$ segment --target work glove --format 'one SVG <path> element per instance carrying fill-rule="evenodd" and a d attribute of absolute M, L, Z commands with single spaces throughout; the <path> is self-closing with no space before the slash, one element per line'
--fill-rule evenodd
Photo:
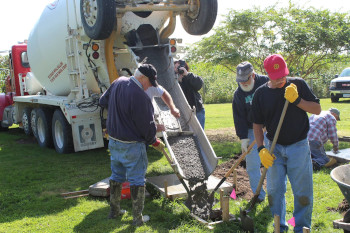
<path fill-rule="evenodd" d="M 158 138 L 155 140 L 157 141 L 152 144 L 153 148 L 160 152 L 164 152 L 163 151 L 165 147 L 165 144 L 159 139 Z"/>
<path fill-rule="evenodd" d="M 286 100 L 287 100 L 291 103 L 295 104 L 296 105 L 300 103 L 301 99 L 302 98 L 298 95 L 298 91 L 296 85 L 292 83 L 293 84 L 291 84 L 287 87 L 286 87 L 284 96 Z"/>
<path fill-rule="evenodd" d="M 245 139 L 241 139 L 241 147 L 242 153 L 244 153 L 248 151 L 249 143 L 249 139 L 247 138 Z"/>
<path fill-rule="evenodd" d="M 271 153 L 263 146 L 259 147 L 258 149 L 261 162 L 266 169 L 267 167 L 267 169 L 272 166 L 274 161 L 276 158 L 273 154 L 269 154 Z"/>

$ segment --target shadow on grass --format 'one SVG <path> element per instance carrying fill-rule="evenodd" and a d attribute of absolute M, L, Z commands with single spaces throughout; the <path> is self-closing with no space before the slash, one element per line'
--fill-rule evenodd
<path fill-rule="evenodd" d="M 190 222 L 187 211 L 174 212 L 173 208 L 169 207 L 169 201 L 163 199 L 161 200 L 153 201 L 146 197 L 145 204 L 145 208 L 142 214 L 150 216 L 150 221 L 139 227 L 132 226 L 132 209 L 131 200 L 122 200 L 122 204 L 121 208 L 127 210 L 127 213 L 114 219 L 108 219 L 109 207 L 103 208 L 93 211 L 84 218 L 84 220 L 74 227 L 74 232 L 80 233 L 91 232 L 133 232 L 137 231 L 142 232 L 162 232 L 166 233 L 173 229 L 175 229 L 187 221 Z"/>

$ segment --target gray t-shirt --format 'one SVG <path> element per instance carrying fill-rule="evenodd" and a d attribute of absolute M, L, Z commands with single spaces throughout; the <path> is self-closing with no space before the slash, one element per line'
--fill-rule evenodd
<path fill-rule="evenodd" d="M 147 95 L 148 95 L 151 100 L 152 101 L 154 97 L 160 97 L 162 96 L 164 92 L 164 88 L 160 85 L 156 86 L 158 87 L 150 87 L 145 91 Z"/>

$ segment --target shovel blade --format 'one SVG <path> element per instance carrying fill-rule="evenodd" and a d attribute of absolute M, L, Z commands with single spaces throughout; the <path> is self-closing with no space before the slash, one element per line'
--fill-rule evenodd
<path fill-rule="evenodd" d="M 249 216 L 248 216 L 246 211 L 241 209 L 240 210 L 240 215 L 242 227 L 245 232 L 250 232 L 250 233 L 254 232 L 254 223 L 253 219 Z"/>

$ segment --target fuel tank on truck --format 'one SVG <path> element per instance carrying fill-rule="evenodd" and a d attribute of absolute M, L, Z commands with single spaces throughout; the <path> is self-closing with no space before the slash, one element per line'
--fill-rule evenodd
<path fill-rule="evenodd" d="M 64 0 L 57 0 L 52 3 L 48 4 L 31 32 L 28 39 L 28 59 L 33 73 L 42 87 L 51 94 L 61 96 L 67 96 L 70 92 L 72 86 L 68 72 L 66 49 L 66 39 L 68 35 L 67 25 L 68 19 L 70 28 L 76 29 L 76 24 L 80 24 L 79 0 L 68 1 Z M 87 85 L 89 90 L 98 90 L 98 87 L 93 75 L 87 75 L 86 78 Z M 67 17 L 67 10 L 69 13 L 69 17 Z M 67 1 L 69 5 L 67 9 Z"/>

